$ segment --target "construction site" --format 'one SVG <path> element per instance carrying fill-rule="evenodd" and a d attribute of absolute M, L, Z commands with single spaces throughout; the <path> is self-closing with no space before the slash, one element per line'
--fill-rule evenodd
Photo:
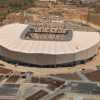
<path fill-rule="evenodd" d="M 99 10 L 95 11 L 94 7 L 96 3 L 96 0 L 55 0 L 38 0 L 34 2 L 34 6 L 29 5 L 23 10 L 19 10 L 16 12 L 5 10 L 6 5 L 2 7 L 0 4 L 1 9 L 0 14 L 4 9 L 5 15 L 6 11 L 11 12 L 4 17 L 2 17 L 2 22 L 0 19 L 0 100 L 100 100 L 100 19 L 100 15 Z M 22 0 L 21 5 L 24 5 Z M 17 0 L 17 6 L 19 3 Z"/>

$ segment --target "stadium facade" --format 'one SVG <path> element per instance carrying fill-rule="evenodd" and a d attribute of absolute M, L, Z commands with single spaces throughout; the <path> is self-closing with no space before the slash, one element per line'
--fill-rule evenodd
<path fill-rule="evenodd" d="M 18 62 L 36 65 L 43 66 L 55 65 L 59 65 L 68 64 L 76 62 L 85 61 L 88 59 L 92 58 L 95 54 L 96 55 L 98 48 L 100 45 L 100 36 L 98 32 L 92 32 L 80 31 L 62 30 L 64 31 L 59 30 L 56 34 L 55 31 L 56 30 L 49 30 L 49 33 L 47 33 L 48 31 L 46 30 L 42 32 L 39 31 L 39 32 L 31 28 L 34 26 L 30 25 L 15 23 L 12 24 L 6 25 L 1 27 L 0 30 L 0 56 L 3 57 L 8 60 Z"/>

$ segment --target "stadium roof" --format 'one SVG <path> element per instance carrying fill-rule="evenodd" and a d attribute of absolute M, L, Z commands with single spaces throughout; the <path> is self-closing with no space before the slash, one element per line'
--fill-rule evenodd
<path fill-rule="evenodd" d="M 6 25 L 0 28 L 0 45 L 8 49 L 16 52 L 31 53 L 35 53 L 52 54 L 63 54 L 68 53 L 70 54 L 74 52 L 75 53 L 76 51 L 76 53 L 83 50 L 88 49 L 88 48 L 94 46 L 92 45 L 96 45 L 100 41 L 100 37 L 99 33 L 95 32 L 75 31 L 73 31 L 73 35 L 72 40 L 68 41 L 41 41 L 25 40 L 21 38 L 21 34 L 30 26 L 28 25 L 23 24 L 15 23 L 14 24 Z"/>

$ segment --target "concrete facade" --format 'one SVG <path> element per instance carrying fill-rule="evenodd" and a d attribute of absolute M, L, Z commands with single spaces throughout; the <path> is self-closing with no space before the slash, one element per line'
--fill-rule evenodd
<path fill-rule="evenodd" d="M 5 58 L 13 61 L 17 61 L 19 62 L 43 66 L 44 65 L 55 65 L 71 63 L 79 61 L 83 61 L 88 59 L 96 55 L 98 47 L 100 46 L 100 37 L 99 33 L 95 32 L 79 32 L 77 31 L 73 32 L 73 35 L 72 40 L 68 41 L 62 41 L 64 42 L 58 41 L 40 41 L 26 40 L 22 40 L 20 37 L 22 33 L 27 31 L 29 27 L 30 26 L 22 24 L 14 23 L 16 24 L 12 24 L 4 26 L 0 28 L 0 56 L 4 57 Z"/>

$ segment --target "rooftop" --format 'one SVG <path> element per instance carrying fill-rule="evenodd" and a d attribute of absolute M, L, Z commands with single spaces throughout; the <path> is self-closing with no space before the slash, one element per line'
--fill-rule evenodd
<path fill-rule="evenodd" d="M 100 41 L 100 37 L 98 32 L 94 32 L 80 31 L 73 31 L 73 39 L 72 37 L 71 41 L 62 41 L 64 42 L 58 41 L 59 42 L 54 41 L 50 42 L 52 41 L 34 41 L 28 40 L 30 41 L 24 40 L 20 38 L 23 33 L 28 31 L 25 30 L 28 30 L 30 26 L 29 25 L 14 23 L 16 24 L 12 24 L 6 25 L 0 28 L 0 42 L 3 47 L 13 51 L 28 53 L 38 53 L 55 54 L 61 54 L 77 52 L 85 49 L 94 45 Z M 91 40 L 90 38 L 91 35 Z"/>

